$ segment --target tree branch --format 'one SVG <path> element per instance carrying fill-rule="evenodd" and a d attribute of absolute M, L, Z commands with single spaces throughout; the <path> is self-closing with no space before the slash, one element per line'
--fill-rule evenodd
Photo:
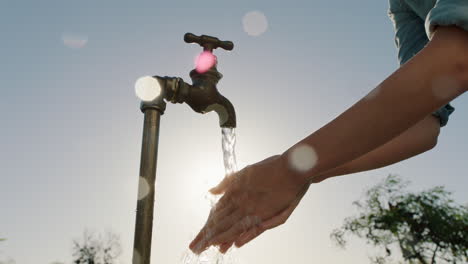
<path fill-rule="evenodd" d="M 435 249 L 431 260 L 431 264 L 435 264 L 435 260 L 436 254 L 439 248 L 439 247 L 438 243 Z"/>

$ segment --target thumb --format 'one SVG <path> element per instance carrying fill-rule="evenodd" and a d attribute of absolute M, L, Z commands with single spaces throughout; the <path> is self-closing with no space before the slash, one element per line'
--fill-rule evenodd
<path fill-rule="evenodd" d="M 221 182 L 216 186 L 210 189 L 209 192 L 210 192 L 215 195 L 218 195 L 224 193 L 229 185 L 230 185 L 234 178 L 233 174 L 232 174 L 228 176 L 225 176 Z"/>

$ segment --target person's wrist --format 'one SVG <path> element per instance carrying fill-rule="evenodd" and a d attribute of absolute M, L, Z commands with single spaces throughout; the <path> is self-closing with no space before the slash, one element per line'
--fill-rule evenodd
<path fill-rule="evenodd" d="M 288 177 L 295 183 L 299 186 L 310 185 L 311 183 L 311 179 L 308 174 L 307 172 L 299 171 L 292 166 L 290 158 L 289 151 L 287 151 L 278 156 L 278 161 L 280 165 L 280 169 L 285 176 Z"/>

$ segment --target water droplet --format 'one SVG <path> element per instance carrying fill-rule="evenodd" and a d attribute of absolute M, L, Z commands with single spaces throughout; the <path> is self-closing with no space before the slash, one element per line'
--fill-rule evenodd
<path fill-rule="evenodd" d="M 258 36 L 262 34 L 267 30 L 268 26 L 268 22 L 266 17 L 262 12 L 256 11 L 251 11 L 244 15 L 242 22 L 243 22 L 243 26 L 244 30 L 248 35 L 253 36 Z"/>
<path fill-rule="evenodd" d="M 204 73 L 206 72 L 212 67 L 216 64 L 217 59 L 215 55 L 208 51 L 204 51 L 198 55 L 195 60 L 195 64 L 196 70 L 198 73 Z"/>
<path fill-rule="evenodd" d="M 88 37 L 87 36 L 74 33 L 65 33 L 63 34 L 62 35 L 62 40 L 65 46 L 70 47 L 68 48 L 78 49 L 82 48 L 86 45 L 88 41 Z"/>
<path fill-rule="evenodd" d="M 140 200 L 144 198 L 149 194 L 150 188 L 150 187 L 146 179 L 140 176 L 139 178 L 138 191 L 138 200 Z"/>
<path fill-rule="evenodd" d="M 461 84 L 454 78 L 449 76 L 440 76 L 436 78 L 435 78 L 432 83 L 432 89 L 433 95 L 439 99 L 444 100 L 448 99 L 449 98 L 454 95 L 454 91 L 456 91 L 460 89 L 461 88 Z"/>
<path fill-rule="evenodd" d="M 317 155 L 314 149 L 310 146 L 305 144 L 301 144 L 293 149 L 288 158 L 289 158 L 289 162 L 291 167 L 296 170 L 300 172 L 304 172 L 309 170 L 313 168 L 316 164 L 318 159 Z"/>
<path fill-rule="evenodd" d="M 136 95 L 140 100 L 145 101 L 151 101 L 153 100 L 161 94 L 161 87 L 157 79 L 154 78 L 150 76 L 145 76 L 138 79 L 135 84 L 135 89 Z"/>

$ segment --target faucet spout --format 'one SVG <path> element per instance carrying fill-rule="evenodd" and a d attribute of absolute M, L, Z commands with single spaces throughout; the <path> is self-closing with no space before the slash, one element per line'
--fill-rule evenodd
<path fill-rule="evenodd" d="M 205 73 L 200 73 L 193 69 L 190 74 L 193 84 L 190 88 L 190 94 L 185 101 L 194 111 L 204 114 L 215 110 L 219 117 L 219 123 L 221 127 L 236 128 L 236 117 L 235 110 L 231 102 L 225 97 L 219 93 L 216 85 L 222 77 L 222 74 L 218 72 L 215 64 L 210 70 Z"/>
<path fill-rule="evenodd" d="M 220 94 L 216 86 L 217 82 L 222 78 L 222 74 L 217 71 L 216 66 L 213 66 L 207 73 L 199 73 L 195 70 L 191 70 L 190 74 L 193 84 L 191 85 L 184 82 L 181 78 L 173 77 L 164 77 L 154 76 L 159 82 L 163 88 L 163 97 L 167 100 L 173 103 L 187 103 L 195 112 L 203 114 L 214 111 L 218 114 L 220 127 L 227 128 L 236 128 L 236 116 L 234 106 L 227 98 Z"/>
<path fill-rule="evenodd" d="M 209 105 L 205 110 L 205 112 L 215 111 L 218 114 L 220 127 L 225 128 L 235 128 L 236 126 L 236 119 L 235 110 L 232 104 L 228 99 L 221 95 L 219 95 L 219 100 L 213 104 Z"/>
<path fill-rule="evenodd" d="M 203 114 L 213 111 L 218 114 L 220 127 L 225 128 L 236 128 L 236 116 L 234 106 L 227 98 L 220 94 L 216 86 L 217 82 L 222 78 L 222 74 L 217 71 L 215 66 L 208 71 L 208 72 L 201 74 L 194 70 L 190 73 L 193 83 L 192 85 L 188 84 L 178 77 L 167 77 L 153 76 L 153 78 L 157 79 L 161 87 L 161 95 L 151 102 L 142 102 L 142 110 L 149 107 L 158 109 L 163 112 L 165 108 L 165 104 L 162 98 L 173 103 L 187 103 L 195 112 Z"/>

